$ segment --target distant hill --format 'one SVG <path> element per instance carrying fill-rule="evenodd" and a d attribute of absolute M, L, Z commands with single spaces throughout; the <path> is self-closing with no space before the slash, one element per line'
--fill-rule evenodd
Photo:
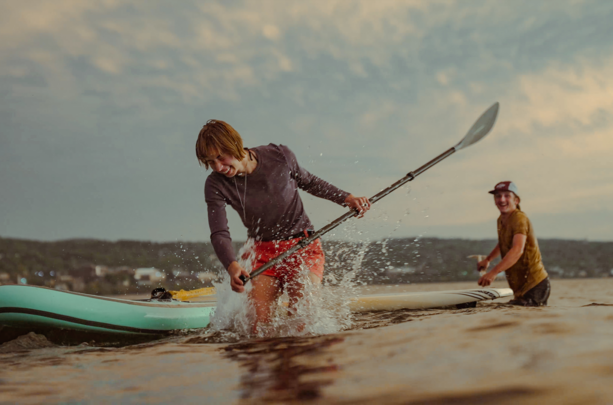
<path fill-rule="evenodd" d="M 470 255 L 489 254 L 496 244 L 496 240 L 445 239 L 432 238 L 404 238 L 377 241 L 365 246 L 359 246 L 337 242 L 329 242 L 325 243 L 329 269 L 336 272 L 347 270 L 355 263 L 361 260 L 361 269 L 359 278 L 368 283 L 396 283 L 419 282 L 460 281 L 477 280 L 476 260 L 466 258 Z M 545 267 L 552 278 L 608 277 L 613 275 L 613 242 L 597 242 L 551 239 L 540 239 L 539 244 Z"/>
<path fill-rule="evenodd" d="M 64 285 L 70 288 L 79 285 L 79 289 L 87 292 L 108 294 L 151 290 L 151 285 L 133 280 L 133 269 L 155 267 L 167 276 L 160 284 L 170 288 L 197 288 L 206 283 L 196 275 L 203 272 L 218 276 L 223 271 L 210 243 L 178 242 L 159 243 L 146 241 L 76 239 L 50 242 L 5 238 L 0 238 L 0 283 L 14 283 L 20 280 L 29 284 L 53 286 Z M 495 245 L 495 240 L 444 239 L 432 238 L 403 238 L 376 241 L 368 244 L 328 241 L 323 243 L 326 252 L 327 272 L 340 280 L 354 270 L 356 280 L 371 284 L 420 282 L 464 281 L 477 279 L 476 260 L 466 258 L 472 254 L 488 254 Z M 541 239 L 539 242 L 546 268 L 553 278 L 612 277 L 613 261 L 613 242 L 596 242 L 569 240 Z M 236 242 L 235 247 L 237 252 L 243 242 Z"/>
<path fill-rule="evenodd" d="M 137 284 L 133 277 L 134 269 L 154 267 L 166 274 L 167 278 L 163 284 L 168 287 L 197 288 L 202 286 L 202 282 L 196 278 L 197 273 L 204 272 L 219 273 L 222 269 L 209 243 L 194 243 L 180 242 L 158 243 L 153 242 L 120 240 L 115 242 L 89 239 L 75 239 L 50 242 L 45 242 L 6 238 L 0 238 L 0 283 L 8 283 L 2 277 L 3 273 L 8 275 L 10 282 L 14 283 L 22 279 L 29 284 L 52 286 L 65 285 L 69 288 L 93 293 L 110 294 L 151 290 L 150 286 Z M 105 276 L 95 277 L 96 266 L 105 268 Z M 175 273 L 181 274 L 181 279 L 175 278 Z M 77 283 L 84 286 L 78 288 L 73 288 Z"/>

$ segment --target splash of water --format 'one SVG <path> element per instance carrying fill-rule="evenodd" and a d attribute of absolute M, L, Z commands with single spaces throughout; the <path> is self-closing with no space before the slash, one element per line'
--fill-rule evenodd
<path fill-rule="evenodd" d="M 350 328 L 352 324 L 352 316 L 349 306 L 349 298 L 355 295 L 353 280 L 361 260 L 353 263 L 353 269 L 343 274 L 339 279 L 333 274 L 324 275 L 324 285 L 315 284 L 310 281 L 307 268 L 301 268 L 299 276 L 296 281 L 304 286 L 302 290 L 302 297 L 290 306 L 287 292 L 283 293 L 272 305 L 272 318 L 270 324 L 259 326 L 254 332 L 255 311 L 249 299 L 252 283 L 247 284 L 245 293 L 238 294 L 231 291 L 229 276 L 224 274 L 221 282 L 214 283 L 217 293 L 217 307 L 211 318 L 210 332 L 241 337 L 273 337 L 308 336 L 334 333 Z M 250 273 L 254 255 L 253 244 L 251 239 L 241 249 L 238 255 L 241 259 L 239 264 Z"/>
<path fill-rule="evenodd" d="M 251 336 L 251 326 L 255 319 L 255 313 L 253 308 L 249 301 L 248 296 L 252 288 L 252 283 L 248 283 L 245 289 L 245 293 L 240 294 L 236 293 L 231 290 L 229 275 L 224 271 L 220 282 L 213 282 L 217 296 L 217 306 L 211 317 L 210 324 L 210 329 L 215 332 L 220 332 L 234 334 L 240 336 Z M 254 242 L 250 238 L 239 251 L 238 257 L 242 258 L 245 253 L 250 252 L 246 260 L 240 259 L 239 264 L 249 272 L 252 270 L 251 265 L 254 253 L 253 248 Z"/>

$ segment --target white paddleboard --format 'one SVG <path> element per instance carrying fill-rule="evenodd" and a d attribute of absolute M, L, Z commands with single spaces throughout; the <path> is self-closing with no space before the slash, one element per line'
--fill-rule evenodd
<path fill-rule="evenodd" d="M 417 292 L 393 294 L 386 294 L 366 295 L 353 298 L 350 304 L 350 308 L 352 312 L 360 312 L 405 309 L 424 309 L 458 305 L 512 296 L 514 292 L 509 288 L 485 288 L 481 289 L 474 289 L 427 292 Z"/>
<path fill-rule="evenodd" d="M 492 300 L 512 296 L 514 292 L 509 288 L 481 288 L 476 289 L 424 292 L 413 292 L 390 294 L 380 294 L 366 295 L 350 298 L 350 308 L 352 312 L 361 312 L 391 310 L 406 309 L 426 309 L 474 303 L 481 301 Z M 214 295 L 200 297 L 193 301 L 199 301 L 216 302 L 218 296 Z"/>

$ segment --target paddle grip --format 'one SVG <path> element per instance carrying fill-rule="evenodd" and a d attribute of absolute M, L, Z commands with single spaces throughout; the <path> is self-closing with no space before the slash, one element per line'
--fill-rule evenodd
<path fill-rule="evenodd" d="M 240 275 L 239 278 L 243 283 L 243 285 L 247 285 L 246 284 L 249 280 L 250 279 L 244 276 L 245 275 Z"/>

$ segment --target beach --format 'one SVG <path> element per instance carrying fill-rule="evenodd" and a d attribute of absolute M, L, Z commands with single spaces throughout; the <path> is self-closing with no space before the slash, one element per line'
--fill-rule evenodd
<path fill-rule="evenodd" d="M 228 343 L 214 343 L 205 331 L 122 348 L 97 347 L 85 344 L 71 347 L 54 346 L 20 350 L 15 341 L 2 345 L 0 379 L 0 403 L 166 403 L 170 402 L 220 404 L 293 403 L 486 404 L 544 404 L 611 404 L 613 398 L 613 278 L 552 280 L 552 295 L 548 307 L 528 308 L 504 305 L 508 299 L 480 303 L 476 308 L 378 312 L 357 315 L 352 329 L 334 334 L 309 337 L 242 340 Z M 476 288 L 476 283 L 433 283 L 368 287 L 365 292 L 428 291 Z M 496 281 L 493 287 L 506 287 L 506 281 Z"/>

